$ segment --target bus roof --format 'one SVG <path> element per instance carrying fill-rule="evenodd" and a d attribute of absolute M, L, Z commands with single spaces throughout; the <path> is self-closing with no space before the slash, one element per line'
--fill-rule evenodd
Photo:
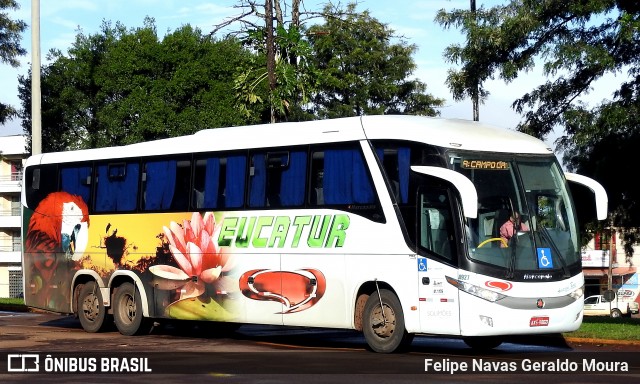
<path fill-rule="evenodd" d="M 506 153 L 551 154 L 552 150 L 544 142 L 533 137 L 519 132 L 461 119 L 449 119 L 402 115 L 372 115 L 374 116 L 353 117 L 303 122 L 292 122 L 210 129 L 206 129 L 191 135 L 138 143 L 119 147 L 111 147 L 41 154 L 30 157 L 26 164 L 51 163 L 160 155 L 267 147 L 285 147 L 298 145 L 371 139 L 392 139 L 422 142 L 446 148 Z"/>

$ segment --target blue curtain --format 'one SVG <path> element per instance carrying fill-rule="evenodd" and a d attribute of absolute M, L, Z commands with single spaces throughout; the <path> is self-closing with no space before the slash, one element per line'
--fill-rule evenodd
<path fill-rule="evenodd" d="M 165 161 L 147 162 L 146 167 L 145 208 L 147 210 L 167 209 L 171 207 L 172 202 L 176 187 L 176 160 Z"/>
<path fill-rule="evenodd" d="M 355 150 L 326 150 L 324 156 L 324 178 L 323 185 L 325 204 L 368 204 L 375 201 L 373 190 L 363 158 L 360 152 Z"/>
<path fill-rule="evenodd" d="M 235 208 L 242 207 L 244 199 L 246 163 L 246 156 L 231 156 L 227 158 L 225 194 L 225 202 L 224 206 L 227 208 Z"/>
<path fill-rule="evenodd" d="M 266 173 L 265 154 L 253 154 L 253 175 L 250 180 L 250 184 L 249 207 L 262 207 L 266 205 Z"/>
<path fill-rule="evenodd" d="M 86 180 L 91 174 L 91 167 L 87 167 L 61 168 L 61 189 L 66 192 L 80 196 L 88 204 L 90 197 L 90 184 L 86 184 Z"/>
<path fill-rule="evenodd" d="M 353 155 L 351 150 L 327 150 L 324 154 L 324 165 L 323 188 L 325 204 L 349 204 L 353 199 L 351 191 L 352 169 L 352 164 Z"/>
<path fill-rule="evenodd" d="M 220 169 L 220 158 L 209 158 L 206 162 L 205 184 L 204 189 L 204 199 L 203 206 L 209 208 L 217 208 L 218 206 L 219 189 Z"/>
<path fill-rule="evenodd" d="M 353 203 L 360 204 L 366 204 L 373 203 L 375 200 L 373 189 L 369 178 L 367 169 L 365 166 L 364 159 L 359 151 L 354 150 L 352 151 L 353 161 L 352 159 L 353 175 L 352 189 L 353 197 Z"/>
<path fill-rule="evenodd" d="M 304 202 L 304 195 L 306 183 L 306 163 L 307 157 L 306 152 L 300 151 L 291 152 L 289 156 L 289 167 L 282 172 L 280 191 L 280 201 L 283 206 L 301 206 Z"/>
<path fill-rule="evenodd" d="M 96 200 L 96 211 L 116 211 L 116 204 L 117 194 L 113 184 L 109 181 L 107 165 L 99 165 L 97 169 L 98 178 Z"/>
<path fill-rule="evenodd" d="M 404 148 L 398 148 L 398 159 L 399 177 L 400 191 L 401 203 L 407 203 L 408 201 L 409 180 L 410 166 L 410 148 L 402 147 Z"/>
<path fill-rule="evenodd" d="M 130 163 L 126 165 L 126 171 L 123 178 L 109 178 L 109 167 L 105 165 L 98 166 L 98 183 L 96 203 L 96 210 L 101 211 L 131 211 L 135 209 L 138 189 L 138 184 L 139 164 L 135 163 Z"/>

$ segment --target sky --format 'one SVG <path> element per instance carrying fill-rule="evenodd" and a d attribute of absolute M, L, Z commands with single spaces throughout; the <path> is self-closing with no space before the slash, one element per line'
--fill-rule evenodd
<path fill-rule="evenodd" d="M 160 40 L 169 31 L 173 31 L 186 24 L 198 27 L 205 33 L 227 18 L 238 14 L 239 10 L 233 7 L 240 2 L 236 0 L 60 0 L 40 0 L 40 40 L 42 65 L 46 65 L 46 54 L 52 47 L 67 53 L 79 30 L 86 35 L 97 33 L 103 21 L 120 22 L 128 28 L 142 27 L 144 18 L 148 16 L 155 19 Z M 412 56 L 417 66 L 414 76 L 427 84 L 427 92 L 446 101 L 445 106 L 439 109 L 441 117 L 452 118 L 472 119 L 471 101 L 454 102 L 445 83 L 447 72 L 453 66 L 444 60 L 443 53 L 447 46 L 454 43 L 464 43 L 464 36 L 456 29 L 445 30 L 433 21 L 439 9 L 469 8 L 469 0 L 405 0 L 399 1 L 359 0 L 357 10 L 369 10 L 370 14 L 404 37 L 407 43 L 417 45 L 417 52 Z M 480 108 L 480 121 L 507 129 L 513 129 L 522 118 L 510 107 L 513 101 L 545 80 L 539 64 L 532 72 L 522 74 L 513 82 L 506 84 L 501 80 L 491 80 L 485 83 L 485 88 L 491 93 L 488 99 Z M 0 100 L 19 109 L 18 86 L 18 76 L 27 74 L 31 64 L 31 0 L 19 0 L 20 7 L 19 11 L 9 11 L 9 18 L 26 21 L 30 25 L 23 35 L 22 46 L 29 51 L 27 55 L 20 58 L 21 65 L 18 69 L 0 63 Z M 615 86 L 620 80 L 603 79 L 583 101 L 593 104 L 610 98 Z M 0 127 L 0 136 L 23 133 L 19 121 L 15 119 Z M 306 9 L 319 10 L 326 1 L 318 0 L 301 0 Z M 499 0 L 476 0 L 477 7 L 487 7 L 506 2 Z M 554 134 L 545 140 L 553 147 Z M 344 6 L 349 0 L 342 0 Z"/>

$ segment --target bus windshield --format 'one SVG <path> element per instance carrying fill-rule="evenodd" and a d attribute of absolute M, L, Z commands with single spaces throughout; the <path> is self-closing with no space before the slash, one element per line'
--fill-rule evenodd
<path fill-rule="evenodd" d="M 470 260 L 509 271 L 507 275 L 519 272 L 552 272 L 563 270 L 566 276 L 569 267 L 579 265 L 580 255 L 576 218 L 561 170 L 555 158 L 519 158 L 481 155 L 463 156 L 456 155 L 452 160 L 454 170 L 464 174 L 474 183 L 478 193 L 478 218 L 467 219 L 466 238 Z"/>

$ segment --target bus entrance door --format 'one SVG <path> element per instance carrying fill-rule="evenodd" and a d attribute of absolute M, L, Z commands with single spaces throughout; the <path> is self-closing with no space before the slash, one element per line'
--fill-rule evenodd
<path fill-rule="evenodd" d="M 459 310 L 458 289 L 447 282 L 445 277 L 447 276 L 457 279 L 457 269 L 434 261 L 423 257 L 418 257 L 419 300 L 420 306 L 420 322 L 423 332 L 435 334 L 459 334 L 460 330 L 459 317 Z"/>

